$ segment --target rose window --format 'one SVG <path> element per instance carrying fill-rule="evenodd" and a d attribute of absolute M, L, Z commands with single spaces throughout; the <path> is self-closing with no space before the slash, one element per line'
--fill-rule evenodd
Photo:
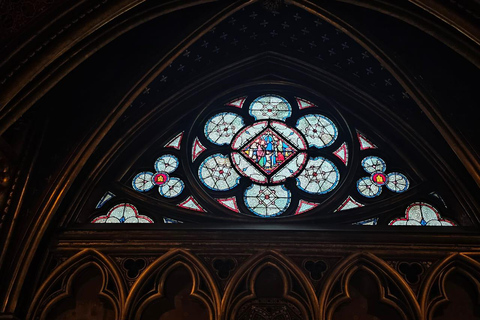
<path fill-rule="evenodd" d="M 396 146 L 381 139 L 374 133 L 378 129 L 373 122 L 365 123 L 357 116 L 339 104 L 320 97 L 314 98 L 317 103 L 288 94 L 289 88 L 283 96 L 272 94 L 252 96 L 220 97 L 207 105 L 199 112 L 195 109 L 178 123 L 173 123 L 167 133 L 161 133 L 155 141 L 135 163 L 108 192 L 103 191 L 103 196 L 88 221 L 98 223 L 180 223 L 250 221 L 255 217 L 273 218 L 277 221 L 300 221 L 304 223 L 337 223 L 350 225 L 439 226 L 457 225 L 449 219 L 450 207 L 420 169 L 406 165 Z M 111 210 L 103 206 L 109 200 Z"/>
<path fill-rule="evenodd" d="M 247 182 L 243 184 L 241 200 L 247 209 L 257 216 L 270 217 L 281 215 L 288 210 L 292 202 L 292 184 L 288 188 L 286 184 L 287 179 L 294 179 L 296 188 L 308 194 L 315 195 L 327 194 L 336 188 L 340 179 L 339 171 L 332 161 L 319 155 L 313 156 L 310 151 L 328 147 L 334 143 L 338 135 L 336 126 L 328 117 L 313 112 L 297 116 L 295 127 L 286 122 L 292 115 L 305 107 L 298 99 L 298 109 L 294 111 L 291 105 L 285 98 L 275 95 L 264 95 L 253 100 L 248 107 L 248 113 L 255 120 L 248 125 L 249 120 L 234 112 L 223 112 L 212 115 L 204 124 L 204 133 L 208 141 L 218 146 L 228 145 L 228 153 L 215 153 L 205 158 L 199 165 L 198 176 L 203 186 L 212 191 L 223 192 L 242 187 L 241 177 L 246 178 Z M 194 159 L 207 148 L 200 145 L 197 138 L 192 150 Z M 228 201 L 234 201 L 237 209 L 238 197 L 229 197 Z"/>

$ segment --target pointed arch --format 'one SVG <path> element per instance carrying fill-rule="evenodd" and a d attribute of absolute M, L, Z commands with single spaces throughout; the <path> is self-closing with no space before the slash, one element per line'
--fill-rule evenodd
<path fill-rule="evenodd" d="M 112 260 L 97 250 L 90 249 L 86 249 L 71 257 L 55 269 L 41 285 L 34 297 L 27 315 L 27 319 L 44 319 L 45 315 L 58 303 L 72 295 L 72 289 L 73 283 L 77 276 L 84 270 L 89 267 L 93 267 L 99 270 L 102 276 L 103 281 L 99 295 L 109 301 L 115 309 L 115 317 L 119 319 L 122 317 L 126 294 L 125 286 L 121 274 L 116 265 Z M 112 292 L 109 288 L 109 279 L 113 280 L 117 292 Z M 56 290 L 53 286 L 61 280 L 62 285 L 60 290 Z"/>
<path fill-rule="evenodd" d="M 314 289 L 307 277 L 300 267 L 281 253 L 276 251 L 268 250 L 251 257 L 238 268 L 227 284 L 223 298 L 221 307 L 223 319 L 227 320 L 234 319 L 236 313 L 243 303 L 256 297 L 255 288 L 255 282 L 260 272 L 267 267 L 272 267 L 280 274 L 283 282 L 284 290 L 282 293 L 283 298 L 293 303 L 302 310 L 303 314 L 310 319 L 318 319 L 318 312 L 317 301 Z M 290 277 L 299 283 L 305 295 L 304 299 L 292 291 L 292 285 Z M 247 290 L 239 294 L 238 291 L 242 281 L 246 281 L 247 285 Z M 312 312 L 310 315 L 308 309 Z"/>
<path fill-rule="evenodd" d="M 153 300 L 164 297 L 164 287 L 166 279 L 171 272 L 180 267 L 186 268 L 190 275 L 193 283 L 190 295 L 204 304 L 208 309 L 212 319 L 217 319 L 219 314 L 220 298 L 220 294 L 214 279 L 212 275 L 205 265 L 195 256 L 191 253 L 185 250 L 179 249 L 175 249 L 166 253 L 159 258 L 147 267 L 133 285 L 127 298 L 125 306 L 124 320 L 139 319 L 143 311 Z M 155 279 L 154 289 L 142 296 L 143 291 L 148 283 L 151 279 Z M 201 287 L 202 279 L 206 284 L 209 292 L 205 292 Z M 141 297 L 143 301 L 139 301 Z"/>
<path fill-rule="evenodd" d="M 471 257 L 466 253 L 456 253 L 447 257 L 430 268 L 428 273 L 421 285 L 421 289 L 419 293 L 419 301 L 423 314 L 424 319 L 431 319 L 436 309 L 442 305 L 449 301 L 445 286 L 447 278 L 453 273 L 457 272 L 469 279 L 471 284 L 475 287 L 477 293 L 480 299 L 480 262 Z M 437 284 L 440 293 L 434 297 L 431 296 L 432 291 Z M 479 258 L 479 254 L 470 254 L 478 258 Z"/>
<path fill-rule="evenodd" d="M 358 271 L 362 270 L 367 272 L 375 281 L 380 294 L 380 302 L 388 305 L 393 308 L 402 315 L 405 320 L 417 320 L 422 319 L 419 306 L 412 290 L 399 274 L 384 261 L 371 253 L 357 253 L 348 257 L 336 266 L 327 277 L 324 283 L 324 288 L 321 293 L 319 299 L 320 317 L 326 319 L 330 319 L 337 308 L 344 303 L 350 300 L 350 291 L 349 282 L 353 275 Z M 391 295 L 388 289 L 390 285 L 394 285 L 403 296 L 401 297 L 395 297 Z M 333 296 L 333 292 L 335 285 L 340 282 L 341 292 Z"/>
<path fill-rule="evenodd" d="M 19 246 L 21 251 L 18 255 L 20 258 L 13 264 L 17 266 L 11 273 L 10 281 L 6 287 L 7 295 L 12 297 L 7 306 L 2 306 L 2 309 L 13 312 L 16 308 L 16 304 L 24 281 L 33 259 L 33 254 L 38 246 L 58 207 L 58 205 L 73 181 L 80 172 L 78 168 L 89 158 L 101 139 L 112 125 L 119 117 L 130 101 L 141 92 L 148 82 L 142 81 L 126 96 L 123 102 L 119 106 L 124 109 L 113 115 L 110 120 L 105 122 L 103 128 L 95 133 L 87 139 L 88 143 L 80 147 L 78 153 L 66 166 L 65 173 L 57 180 L 50 185 L 50 190 L 45 196 L 45 200 L 38 208 L 39 223 L 29 230 L 27 240 Z M 450 145 L 456 146 L 457 143 L 449 141 Z M 467 165 L 468 168 L 479 164 Z M 35 88 L 36 81 L 32 81 Z M 31 99 L 32 100 L 38 99 L 38 96 Z M 21 100 L 25 94 L 18 99 Z M 49 57 L 57 56 L 53 54 Z M 180 53 L 180 50 L 175 53 Z"/>

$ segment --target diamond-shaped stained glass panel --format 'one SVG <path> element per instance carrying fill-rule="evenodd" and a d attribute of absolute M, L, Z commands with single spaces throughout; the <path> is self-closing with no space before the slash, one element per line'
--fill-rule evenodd
<path fill-rule="evenodd" d="M 297 150 L 279 135 L 270 129 L 267 129 L 258 135 L 242 149 L 243 154 L 257 165 L 265 173 L 269 174 L 276 170 L 281 165 L 287 161 L 296 154 Z"/>

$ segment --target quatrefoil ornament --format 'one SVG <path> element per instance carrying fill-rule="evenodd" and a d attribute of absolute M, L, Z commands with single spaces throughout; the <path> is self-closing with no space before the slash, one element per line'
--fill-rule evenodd
<path fill-rule="evenodd" d="M 375 156 L 370 156 L 363 159 L 361 163 L 363 168 L 370 176 L 361 178 L 357 182 L 357 189 L 360 194 L 368 198 L 373 198 L 379 196 L 382 191 L 382 187 L 384 186 L 392 192 L 401 193 L 405 191 L 409 188 L 409 181 L 406 176 L 399 172 L 385 173 L 386 169 L 386 164 L 384 160 Z"/>

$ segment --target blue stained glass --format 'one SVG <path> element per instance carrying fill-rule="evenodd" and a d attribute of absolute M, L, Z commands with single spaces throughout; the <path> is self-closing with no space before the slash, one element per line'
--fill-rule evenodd
<path fill-rule="evenodd" d="M 291 116 L 292 112 L 292 108 L 286 99 L 277 95 L 265 95 L 257 98 L 250 104 L 249 110 L 249 114 L 255 118 L 255 120 L 269 119 L 284 120 Z"/>
<path fill-rule="evenodd" d="M 298 119 L 296 125 L 297 129 L 304 134 L 310 147 L 324 148 L 329 146 L 333 144 L 337 138 L 338 134 L 338 131 L 334 123 L 328 118 L 322 115 L 316 114 L 309 114 Z"/>
<path fill-rule="evenodd" d="M 131 204 L 127 203 L 121 203 L 111 208 L 105 216 L 101 216 L 97 217 L 90 222 L 93 223 L 153 223 L 153 221 L 150 217 L 138 214 L 137 208 Z"/>
<path fill-rule="evenodd" d="M 204 132 L 207 139 L 211 142 L 215 144 L 220 145 L 230 144 L 235 134 L 244 126 L 244 122 L 242 117 L 237 114 L 229 112 L 223 112 L 216 115 L 209 119 L 205 125 Z"/>
<path fill-rule="evenodd" d="M 409 187 L 409 181 L 406 176 L 398 172 L 394 172 L 387 174 L 384 173 L 387 167 L 384 160 L 375 156 L 364 157 L 361 163 L 364 170 L 371 175 L 368 177 L 363 177 L 357 181 L 357 189 L 361 195 L 370 198 L 376 197 L 381 194 L 384 185 L 390 190 L 394 192 L 399 193 L 406 191 Z"/>
<path fill-rule="evenodd" d="M 270 129 L 267 129 L 259 135 L 242 149 L 243 154 L 257 165 L 265 173 L 269 174 L 279 167 L 282 164 L 287 161 L 296 154 L 296 150 L 281 137 Z"/>
<path fill-rule="evenodd" d="M 352 224 L 355 225 L 377 225 L 378 219 L 379 218 L 372 218 L 370 219 L 369 219 L 361 221 L 354 223 Z"/>
<path fill-rule="evenodd" d="M 166 217 L 164 217 L 163 220 L 165 224 L 180 224 L 184 222 L 182 221 Z"/>
<path fill-rule="evenodd" d="M 396 226 L 456 226 L 456 224 L 449 220 L 442 218 L 436 208 L 429 204 L 424 202 L 414 202 L 407 207 L 404 217 L 395 219 L 390 222 L 389 225 Z"/>
<path fill-rule="evenodd" d="M 386 168 L 386 164 L 384 160 L 378 157 L 374 156 L 368 156 L 370 157 L 366 157 L 361 161 L 362 166 L 367 173 L 381 172 L 385 172 Z"/>
<path fill-rule="evenodd" d="M 171 177 L 167 182 L 159 186 L 159 190 L 158 190 L 160 195 L 167 198 L 173 198 L 181 194 L 184 189 L 184 184 L 182 180 L 178 178 L 174 177 Z"/>
<path fill-rule="evenodd" d="M 400 173 L 396 172 L 393 172 L 388 174 L 388 181 L 386 185 L 386 187 L 390 190 L 394 192 L 400 193 L 406 191 L 409 187 L 409 181 L 406 177 L 406 176 Z"/>
<path fill-rule="evenodd" d="M 370 177 L 366 177 L 359 179 L 357 182 L 357 189 L 360 194 L 368 198 L 373 198 L 380 195 L 382 191 L 382 188 L 373 182 Z"/>
<path fill-rule="evenodd" d="M 115 193 L 114 195 L 113 193 L 109 191 L 105 193 L 97 204 L 96 206 L 96 210 L 104 206 L 103 205 L 114 197 L 115 197 Z"/>
<path fill-rule="evenodd" d="M 333 190 L 338 184 L 340 177 L 338 169 L 331 161 L 322 157 L 309 159 L 305 168 L 296 179 L 297 185 L 301 190 L 314 194 L 324 194 Z"/>
<path fill-rule="evenodd" d="M 155 164 L 155 168 L 157 172 L 162 172 L 171 173 L 175 171 L 178 167 L 179 163 L 178 159 L 174 155 L 168 154 L 160 157 L 156 160 Z"/>
<path fill-rule="evenodd" d="M 153 179 L 153 175 L 155 175 L 151 172 L 140 172 L 133 178 L 132 182 L 132 186 L 136 191 L 141 192 L 146 192 L 150 190 L 154 187 Z"/>
<path fill-rule="evenodd" d="M 284 185 L 270 186 L 253 184 L 245 190 L 244 197 L 244 201 L 248 209 L 256 215 L 263 217 L 272 217 L 280 215 L 288 209 L 291 201 L 291 193 Z"/>
<path fill-rule="evenodd" d="M 221 154 L 215 154 L 205 159 L 199 167 L 198 175 L 203 184 L 209 188 L 216 191 L 224 191 L 229 190 L 237 186 L 240 181 L 240 177 L 237 173 L 233 168 L 231 163 L 229 157 Z"/>

